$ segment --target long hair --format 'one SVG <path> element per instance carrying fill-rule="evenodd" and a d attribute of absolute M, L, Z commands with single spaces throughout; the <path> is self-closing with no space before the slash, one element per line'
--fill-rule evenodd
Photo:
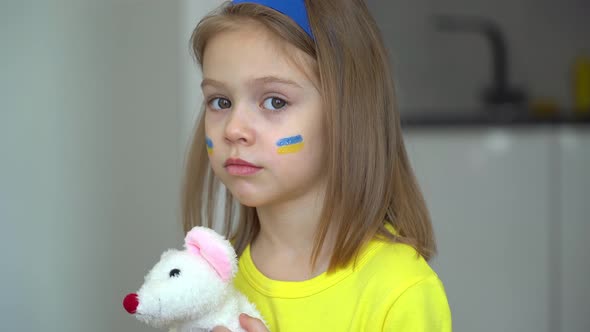
<path fill-rule="evenodd" d="M 355 259 L 361 248 L 373 238 L 410 244 L 427 260 L 437 252 L 429 213 L 409 161 L 404 145 L 387 52 L 376 24 L 363 0 L 305 0 L 313 35 L 313 39 L 290 18 L 267 7 L 249 3 L 236 5 L 226 3 L 201 20 L 193 32 L 191 39 L 191 48 L 196 61 L 202 68 L 204 52 L 208 41 L 220 32 L 238 28 L 244 24 L 261 24 L 282 41 L 293 45 L 315 60 L 313 71 L 317 75 L 325 115 L 327 187 L 320 224 L 316 232 L 312 264 L 316 261 L 329 228 L 336 228 L 336 239 L 329 266 L 329 271 L 345 266 Z M 211 169 L 205 145 L 204 112 L 201 112 L 188 153 L 182 196 L 183 227 L 186 232 L 196 225 L 214 227 L 216 207 L 224 205 L 222 232 L 232 240 L 239 255 L 257 235 L 261 228 L 255 208 L 244 206 L 237 202 L 214 175 Z M 394 233 L 386 228 L 387 223 L 394 227 Z"/>

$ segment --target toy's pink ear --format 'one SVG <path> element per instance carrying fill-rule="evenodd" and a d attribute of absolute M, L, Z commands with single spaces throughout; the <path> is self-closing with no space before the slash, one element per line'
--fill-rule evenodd
<path fill-rule="evenodd" d="M 228 244 L 225 243 L 224 239 L 213 230 L 201 227 L 196 227 L 187 233 L 185 240 L 186 249 L 191 253 L 203 257 L 213 268 L 221 278 L 222 280 L 226 282 L 230 280 L 232 276 L 232 265 L 230 253 L 226 247 Z"/>

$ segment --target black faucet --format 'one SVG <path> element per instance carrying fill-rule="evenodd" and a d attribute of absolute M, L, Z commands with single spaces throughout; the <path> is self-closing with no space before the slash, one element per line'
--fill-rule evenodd
<path fill-rule="evenodd" d="M 438 15 L 434 17 L 437 28 L 442 31 L 461 32 L 473 32 L 481 34 L 486 38 L 489 43 L 492 54 L 492 81 L 490 85 L 484 89 L 481 97 L 484 103 L 489 106 L 513 106 L 522 107 L 526 101 L 525 93 L 520 89 L 510 86 L 509 82 L 508 49 L 504 36 L 499 26 L 491 20 L 483 18 L 467 17 L 459 17 Z"/>

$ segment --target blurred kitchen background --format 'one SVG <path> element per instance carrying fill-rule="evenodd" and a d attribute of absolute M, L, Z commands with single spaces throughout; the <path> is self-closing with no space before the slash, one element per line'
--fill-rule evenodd
<path fill-rule="evenodd" d="M 219 4 L 218 0 L 45 0 L 0 0 L 0 249 L 3 257 L 0 278 L 0 331 L 149 331 L 122 309 L 121 299 L 141 285 L 144 275 L 166 248 L 181 247 L 183 237 L 179 212 L 179 194 L 185 151 L 201 101 L 199 73 L 188 52 L 188 40 L 193 27 L 205 13 Z M 454 331 L 590 332 L 590 155 L 590 108 L 588 104 L 588 58 L 590 54 L 590 2 L 586 0 L 506 0 L 386 1 L 368 0 L 391 52 L 407 147 L 430 208 L 439 244 L 439 255 L 431 262 L 445 284 L 453 314 Z"/>

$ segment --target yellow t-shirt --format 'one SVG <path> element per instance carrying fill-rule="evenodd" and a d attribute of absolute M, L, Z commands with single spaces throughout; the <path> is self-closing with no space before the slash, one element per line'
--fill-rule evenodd
<path fill-rule="evenodd" d="M 266 321 L 271 332 L 352 331 L 438 332 L 450 332 L 452 328 L 450 310 L 443 285 L 437 275 L 422 257 L 409 245 L 372 240 L 360 254 L 355 269 L 352 264 L 331 274 L 324 273 L 312 279 L 299 282 L 278 281 L 269 279 L 258 270 L 252 261 L 249 245 L 239 259 L 239 269 L 234 282 L 235 286 L 249 298 L 257 307 Z"/>

